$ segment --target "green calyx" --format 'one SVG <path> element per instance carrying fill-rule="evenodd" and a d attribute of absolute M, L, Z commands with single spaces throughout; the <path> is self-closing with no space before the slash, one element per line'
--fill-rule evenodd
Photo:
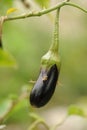
<path fill-rule="evenodd" d="M 61 66 L 60 58 L 58 54 L 58 53 L 53 52 L 49 50 L 41 59 L 41 67 L 44 68 L 50 68 L 52 65 L 56 64 L 58 68 L 59 71 L 60 69 L 60 64 Z"/>
<path fill-rule="evenodd" d="M 59 9 L 58 7 L 56 16 L 55 21 L 54 34 L 53 41 L 51 45 L 49 50 L 48 51 L 41 59 L 41 65 L 42 69 L 43 67 L 48 69 L 49 68 L 53 65 L 56 64 L 58 68 L 59 71 L 60 69 L 60 64 L 61 66 L 60 58 L 58 53 L 59 45 L 59 15 L 60 7 Z"/>

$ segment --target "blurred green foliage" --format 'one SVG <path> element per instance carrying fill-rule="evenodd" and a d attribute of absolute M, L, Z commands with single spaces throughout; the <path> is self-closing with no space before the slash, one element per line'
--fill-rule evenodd
<path fill-rule="evenodd" d="M 42 7 L 48 7 L 49 6 L 50 0 L 34 0 Z"/>
<path fill-rule="evenodd" d="M 12 5 L 13 1 L 11 0 L 7 1 L 9 0 L 0 0 L 0 15 L 4 15 L 3 14 L 5 15 L 8 8 L 10 8 Z"/>
<path fill-rule="evenodd" d="M 74 106 L 70 106 L 68 110 L 68 115 L 78 115 L 84 117 L 85 117 L 85 115 L 82 109 L 78 107 Z"/>
<path fill-rule="evenodd" d="M 6 51 L 5 51 L 2 49 L 0 49 L 0 66 L 3 67 L 17 67 L 16 62 L 12 56 Z"/>

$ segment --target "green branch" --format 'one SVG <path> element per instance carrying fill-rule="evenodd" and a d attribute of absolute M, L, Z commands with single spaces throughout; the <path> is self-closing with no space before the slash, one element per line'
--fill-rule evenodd
<path fill-rule="evenodd" d="M 45 123 L 45 121 L 39 119 L 37 120 L 30 125 L 28 129 L 29 130 L 33 130 L 40 124 L 41 124 L 48 130 L 50 130 L 49 126 Z"/>
<path fill-rule="evenodd" d="M 86 10 L 79 6 L 73 3 L 65 2 L 64 6 L 65 5 L 67 5 L 72 6 L 78 9 L 79 9 L 84 12 L 87 13 L 87 10 Z"/>
<path fill-rule="evenodd" d="M 86 13 L 87 13 L 87 10 L 86 10 L 79 6 L 70 2 L 68 1 L 70 0 L 65 0 L 67 1 L 63 1 L 50 8 L 46 9 L 36 12 L 31 12 L 18 16 L 11 17 L 5 16 L 5 17 L 4 21 L 8 21 L 13 20 L 22 19 L 30 17 L 42 16 L 43 15 L 51 12 L 57 9 L 66 5 L 72 6 L 81 10 Z"/>

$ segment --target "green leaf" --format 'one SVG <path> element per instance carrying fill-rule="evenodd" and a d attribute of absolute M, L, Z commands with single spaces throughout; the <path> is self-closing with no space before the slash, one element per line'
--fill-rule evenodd
<path fill-rule="evenodd" d="M 16 69 L 17 65 L 16 62 L 12 55 L 8 52 L 1 49 L 0 50 L 0 67 L 15 67 Z"/>
<path fill-rule="evenodd" d="M 34 0 L 42 7 L 46 7 L 46 9 L 49 5 L 50 0 Z"/>
<path fill-rule="evenodd" d="M 0 123 L 4 123 L 2 122 L 5 121 L 10 120 L 10 116 L 12 120 L 12 118 L 14 118 L 18 119 L 18 118 L 22 117 L 23 120 L 23 116 L 24 114 L 24 117 L 26 112 L 23 112 L 23 108 L 24 109 L 28 107 L 27 104 L 28 106 L 27 101 L 26 99 L 20 100 L 16 99 L 18 100 L 13 100 L 9 98 L 0 102 Z"/>
<path fill-rule="evenodd" d="M 21 109 L 27 107 L 27 100 L 25 99 L 18 101 L 11 113 L 11 115 L 12 115 L 18 111 L 20 112 Z"/>
<path fill-rule="evenodd" d="M 85 115 L 82 109 L 76 106 L 72 105 L 71 105 L 68 110 L 68 115 L 78 115 L 84 117 L 85 117 Z"/>
<path fill-rule="evenodd" d="M 7 99 L 5 100 L 0 102 L 0 118 L 1 120 L 4 116 L 5 118 L 5 116 L 8 112 L 12 105 L 12 100 L 11 99 Z"/>
<path fill-rule="evenodd" d="M 25 122 L 26 118 L 28 119 L 29 118 L 28 115 L 28 111 L 26 111 L 27 109 L 25 108 L 28 108 L 28 103 L 26 99 L 21 99 L 23 100 L 18 99 L 18 103 L 17 101 L 14 107 L 13 107 L 9 114 L 7 118 L 7 120 L 13 122 L 11 121 L 16 121 L 17 122 L 21 121 Z"/>

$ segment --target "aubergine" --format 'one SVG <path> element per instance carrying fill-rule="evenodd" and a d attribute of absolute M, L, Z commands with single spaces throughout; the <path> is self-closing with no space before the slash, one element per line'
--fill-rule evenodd
<path fill-rule="evenodd" d="M 2 48 L 2 40 L 0 38 L 0 48 Z"/>
<path fill-rule="evenodd" d="M 37 81 L 36 82 L 33 88 L 30 93 L 30 104 L 33 106 L 38 108 L 43 106 L 48 103 L 48 102 L 51 98 L 55 90 L 59 74 L 59 71 L 56 64 L 55 64 L 50 67 L 51 68 L 47 70 L 45 69 L 41 69 L 40 74 Z"/>

